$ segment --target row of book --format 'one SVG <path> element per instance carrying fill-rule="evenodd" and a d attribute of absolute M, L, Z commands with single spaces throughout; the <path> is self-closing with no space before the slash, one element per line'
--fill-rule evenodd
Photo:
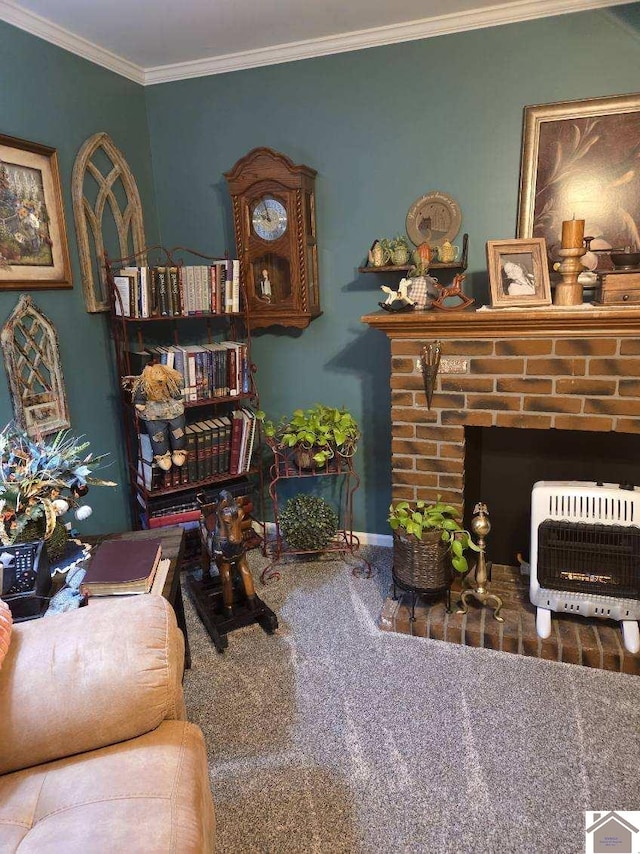
<path fill-rule="evenodd" d="M 154 499 L 147 508 L 148 512 L 141 512 L 142 528 L 158 528 L 176 525 L 189 529 L 197 525 L 202 515 L 203 509 L 216 502 L 222 489 L 228 492 L 242 504 L 245 515 L 249 520 L 248 529 L 251 524 L 250 515 L 253 511 L 253 495 L 254 489 L 247 476 L 242 476 L 229 483 L 225 483 L 215 488 L 209 487 L 202 490 L 192 491 Z M 141 499 L 141 506 L 146 506 Z"/>
<path fill-rule="evenodd" d="M 141 432 L 138 472 L 140 482 L 148 491 L 194 483 L 224 475 L 237 476 L 249 471 L 256 440 L 257 422 L 255 413 L 247 407 L 240 407 L 231 414 L 198 421 L 186 426 L 187 462 L 181 467 L 173 466 L 168 472 L 164 472 L 154 463 L 150 439 L 147 434 Z"/>
<path fill-rule="evenodd" d="M 157 539 L 104 540 L 93 553 L 81 584 L 81 592 L 89 596 L 130 595 L 144 593 L 153 593 L 162 594 L 170 565 L 169 559 L 162 559 L 161 541 Z"/>
<path fill-rule="evenodd" d="M 152 359 L 177 370 L 183 376 L 183 397 L 185 401 L 207 400 L 213 397 L 249 394 L 251 389 L 251 375 L 247 344 L 243 342 L 225 341 L 211 344 L 191 345 L 147 346 L 145 349 Z"/>
<path fill-rule="evenodd" d="M 115 292 L 113 296 L 116 315 L 135 318 L 186 316 L 239 313 L 241 309 L 240 296 L 240 268 L 238 259 L 226 259 L 207 265 L 125 266 L 113 278 Z"/>

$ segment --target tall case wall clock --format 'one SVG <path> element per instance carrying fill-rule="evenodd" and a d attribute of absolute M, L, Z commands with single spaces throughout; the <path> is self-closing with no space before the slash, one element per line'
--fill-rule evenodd
<path fill-rule="evenodd" d="M 254 149 L 238 161 L 225 175 L 232 200 L 235 235 L 249 306 L 250 326 L 256 328 L 278 325 L 305 328 L 320 313 L 315 206 L 315 170 L 307 166 L 294 164 L 287 156 L 265 147 Z"/>

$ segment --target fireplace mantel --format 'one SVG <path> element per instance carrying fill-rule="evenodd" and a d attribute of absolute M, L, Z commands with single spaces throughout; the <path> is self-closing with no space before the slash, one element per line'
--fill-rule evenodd
<path fill-rule="evenodd" d="M 414 338 L 418 336 L 446 339 L 463 337 L 481 338 L 558 337 L 596 337 L 603 336 L 640 337 L 640 308 L 624 307 L 593 307 L 586 304 L 584 308 L 546 308 L 446 311 L 434 309 L 429 311 L 391 312 L 381 310 L 361 317 L 363 322 L 386 333 L 391 338 Z"/>

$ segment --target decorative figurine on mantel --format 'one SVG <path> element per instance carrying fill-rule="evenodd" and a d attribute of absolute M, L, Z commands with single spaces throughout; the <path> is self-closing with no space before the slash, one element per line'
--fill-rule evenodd
<path fill-rule="evenodd" d="M 183 378 L 179 371 L 164 365 L 154 363 L 146 366 L 140 376 L 122 378 L 123 387 L 130 390 L 137 413 L 145 423 L 150 439 L 155 461 L 163 471 L 169 471 L 173 465 L 182 466 L 187 459 L 185 432 L 185 421 L 182 388 Z"/>
<path fill-rule="evenodd" d="M 409 311 L 414 309 L 414 301 L 409 295 L 409 290 L 411 286 L 411 279 L 403 278 L 399 284 L 397 293 L 387 286 L 381 286 L 381 290 L 387 295 L 385 302 L 379 302 L 379 305 L 385 310 L 394 312 L 403 311 Z"/>
<path fill-rule="evenodd" d="M 474 304 L 475 300 L 462 292 L 462 283 L 466 277 L 464 274 L 456 274 L 451 285 L 447 286 L 437 283 L 439 294 L 432 304 L 434 308 L 447 311 L 452 311 L 463 310 Z M 450 298 L 455 298 L 459 301 L 454 305 L 445 304 L 445 300 Z"/>

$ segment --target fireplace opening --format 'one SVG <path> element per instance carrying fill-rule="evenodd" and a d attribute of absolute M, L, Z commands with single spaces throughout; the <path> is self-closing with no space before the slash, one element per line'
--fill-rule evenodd
<path fill-rule="evenodd" d="M 487 558 L 496 563 L 516 565 L 518 552 L 528 559 L 530 546 L 531 494 L 534 483 L 540 480 L 571 480 L 640 485 L 640 437 L 634 434 L 488 427 L 466 427 L 465 432 L 465 525 L 469 527 L 475 503 L 480 500 L 487 504 L 492 528 L 487 540 Z"/>

